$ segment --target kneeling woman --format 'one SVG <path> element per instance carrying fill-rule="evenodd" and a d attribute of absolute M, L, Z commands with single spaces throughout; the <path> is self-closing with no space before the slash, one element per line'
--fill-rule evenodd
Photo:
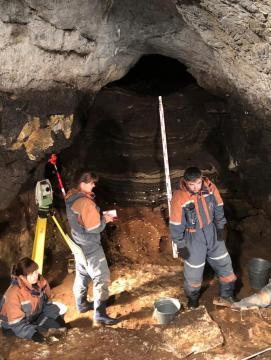
<path fill-rule="evenodd" d="M 38 273 L 38 266 L 34 261 L 27 257 L 21 259 L 13 269 L 12 274 L 13 275 L 11 283 L 0 303 L 0 318 L 2 321 L 2 328 L 4 335 L 10 335 L 14 334 L 18 337 L 27 339 L 31 339 L 36 342 L 43 343 L 47 339 L 40 333 L 51 328 L 59 328 L 66 325 L 59 313 L 60 309 L 57 305 L 48 302 L 50 295 L 50 288 L 47 281 Z"/>

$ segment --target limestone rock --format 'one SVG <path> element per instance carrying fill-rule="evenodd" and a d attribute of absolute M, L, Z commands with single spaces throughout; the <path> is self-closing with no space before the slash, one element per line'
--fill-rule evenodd
<path fill-rule="evenodd" d="M 172 325 L 167 327 L 159 332 L 161 336 L 162 342 L 161 347 L 173 354 L 179 359 L 183 359 L 190 355 L 209 351 L 210 350 L 222 345 L 224 340 L 221 332 L 217 324 L 212 320 L 204 306 L 202 306 L 196 310 L 194 310 L 179 314 L 178 318 Z"/>

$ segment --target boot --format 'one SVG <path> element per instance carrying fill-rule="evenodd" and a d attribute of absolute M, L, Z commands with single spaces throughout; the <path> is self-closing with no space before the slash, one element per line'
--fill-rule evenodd
<path fill-rule="evenodd" d="M 103 301 L 99 301 L 97 302 L 97 306 L 95 310 L 94 321 L 97 324 L 113 325 L 117 324 L 118 320 L 114 318 L 109 317 L 106 312 L 107 300 Z"/>
<path fill-rule="evenodd" d="M 84 302 L 80 303 L 80 306 L 78 303 L 78 310 L 80 313 L 84 313 L 88 311 L 94 310 L 94 303 L 93 301 L 89 301 L 85 300 Z"/>
<path fill-rule="evenodd" d="M 94 301 L 89 301 L 87 300 L 79 304 L 78 307 L 78 309 L 80 313 L 85 313 L 85 312 L 94 310 Z M 114 304 L 115 304 L 115 295 L 111 295 L 106 301 L 106 306 L 108 307 Z"/>
<path fill-rule="evenodd" d="M 219 298 L 213 300 L 213 304 L 219 306 L 228 307 L 232 307 L 233 303 L 238 301 L 238 299 L 234 297 L 235 281 L 231 281 L 233 282 L 223 283 L 221 282 L 219 286 L 219 294 L 220 294 Z"/>
<path fill-rule="evenodd" d="M 194 309 L 198 308 L 199 304 L 199 300 L 200 290 L 196 290 L 191 292 L 190 293 L 187 297 L 188 297 L 188 303 L 187 305 L 188 309 Z"/>
<path fill-rule="evenodd" d="M 5 329 L 7 328 L 2 327 L 2 331 L 3 335 L 7 337 L 11 336 L 15 336 L 14 332 L 10 329 Z"/>

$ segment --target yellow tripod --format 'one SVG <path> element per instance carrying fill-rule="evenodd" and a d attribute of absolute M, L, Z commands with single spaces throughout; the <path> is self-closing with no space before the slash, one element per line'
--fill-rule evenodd
<path fill-rule="evenodd" d="M 57 220 L 50 210 L 53 200 L 53 194 L 51 185 L 49 180 L 48 179 L 37 182 L 35 193 L 36 202 L 39 206 L 38 211 L 38 216 L 36 226 L 34 242 L 32 253 L 32 259 L 39 265 L 39 271 L 42 275 L 43 266 L 46 229 L 48 216 L 50 216 L 53 220 L 61 234 L 64 240 L 71 250 L 75 257 L 80 258 L 80 261 L 86 264 L 86 260 L 84 255 L 80 247 L 65 233 Z"/>
<path fill-rule="evenodd" d="M 39 271 L 42 275 L 43 265 L 44 254 L 45 240 L 46 232 L 47 218 L 42 218 L 38 216 L 35 233 L 34 243 L 32 253 L 32 259 L 38 264 L 39 268 Z"/>

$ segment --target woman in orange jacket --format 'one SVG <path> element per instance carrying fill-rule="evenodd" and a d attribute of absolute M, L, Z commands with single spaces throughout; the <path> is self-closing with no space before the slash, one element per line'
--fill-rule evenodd
<path fill-rule="evenodd" d="M 48 302 L 51 292 L 48 282 L 38 272 L 38 266 L 34 261 L 27 257 L 20 259 L 17 265 L 13 267 L 11 284 L 0 301 L 0 317 L 2 329 L 4 335 L 15 335 L 20 338 L 31 339 L 36 342 L 42 343 L 47 340 L 40 332 L 52 328 L 59 328 L 66 325 L 59 313 L 60 309 L 57 305 Z"/>

